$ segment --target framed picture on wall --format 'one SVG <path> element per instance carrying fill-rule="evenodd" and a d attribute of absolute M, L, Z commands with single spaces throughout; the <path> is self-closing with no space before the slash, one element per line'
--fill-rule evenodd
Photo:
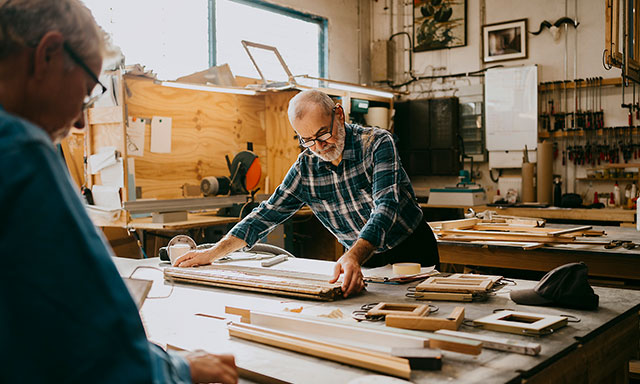
<path fill-rule="evenodd" d="M 413 0 L 413 18 L 414 46 L 413 48 L 415 52 L 457 47 L 466 46 L 466 0 Z"/>
<path fill-rule="evenodd" d="M 483 59 L 485 63 L 507 60 L 523 59 L 527 58 L 527 20 L 525 19 L 511 21 L 487 25 L 482 26 L 483 54 Z"/>

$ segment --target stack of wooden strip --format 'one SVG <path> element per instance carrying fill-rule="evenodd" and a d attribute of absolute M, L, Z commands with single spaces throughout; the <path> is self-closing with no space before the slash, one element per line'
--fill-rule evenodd
<path fill-rule="evenodd" d="M 546 245 L 567 244 L 607 245 L 610 241 L 584 239 L 584 237 L 604 236 L 605 232 L 592 230 L 592 226 L 583 226 L 564 229 L 540 227 L 538 219 L 524 219 L 516 224 L 507 222 L 496 221 L 495 217 L 490 221 L 474 218 L 429 223 L 440 240 L 475 242 L 503 242 L 520 245 L 525 249 L 535 249 Z"/>
<path fill-rule="evenodd" d="M 415 297 L 421 300 L 472 301 L 474 297 L 485 297 L 487 293 L 503 276 L 489 275 L 467 274 L 454 274 L 448 277 L 432 277 L 416 286 Z"/>
<path fill-rule="evenodd" d="M 175 281 L 229 288 L 288 296 L 328 301 L 338 299 L 343 297 L 340 284 L 328 284 L 329 276 L 322 275 L 278 270 L 271 270 L 267 268 L 258 268 L 223 264 L 219 265 L 214 264 L 195 268 L 185 268 L 169 267 L 164 270 L 165 278 Z"/>

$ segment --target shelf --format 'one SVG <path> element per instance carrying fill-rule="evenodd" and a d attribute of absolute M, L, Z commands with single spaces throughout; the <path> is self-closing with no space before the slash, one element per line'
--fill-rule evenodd
<path fill-rule="evenodd" d="M 637 178 L 576 178 L 576 180 L 581 181 L 607 181 L 611 182 L 616 181 L 636 181 L 640 180 L 636 177 Z"/>

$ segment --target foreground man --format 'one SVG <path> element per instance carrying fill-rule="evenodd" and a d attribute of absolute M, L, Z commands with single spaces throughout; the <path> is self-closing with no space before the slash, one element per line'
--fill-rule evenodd
<path fill-rule="evenodd" d="M 38 382 L 43 383 L 137 383 L 238 382 L 233 356 L 196 352 L 184 355 L 170 354 L 148 342 L 135 304 L 112 262 L 110 251 L 89 218 L 53 144 L 67 134 L 71 126 L 84 127 L 83 110 L 93 101 L 87 96 L 99 85 L 98 94 L 107 90 L 97 81 L 105 49 L 103 35 L 87 8 L 78 0 L 0 0 L 0 247 L 3 257 L 3 275 L 0 281 L 0 334 L 1 356 L 0 383 Z"/>
<path fill-rule="evenodd" d="M 386 131 L 345 124 L 345 114 L 342 107 L 333 103 L 329 96 L 317 90 L 308 90 L 298 94 L 290 101 L 288 113 L 290 121 L 300 140 L 301 147 L 308 148 L 301 154 L 273 195 L 240 222 L 214 248 L 189 252 L 176 261 L 176 266 L 185 267 L 207 264 L 241 248 L 253 245 L 306 204 L 310 207 L 316 216 L 348 250 L 336 263 L 332 284 L 344 273 L 342 289 L 346 296 L 361 291 L 364 287 L 361 265 L 372 267 L 393 263 L 410 261 L 439 268 L 436 240 L 417 203 L 411 184 L 400 162 L 392 137 Z"/>

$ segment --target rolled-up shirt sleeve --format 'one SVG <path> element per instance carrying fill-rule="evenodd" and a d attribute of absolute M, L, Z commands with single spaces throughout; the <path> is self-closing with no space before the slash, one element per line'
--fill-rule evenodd
<path fill-rule="evenodd" d="M 296 162 L 289 170 L 283 182 L 275 191 L 268 200 L 264 201 L 248 215 L 231 229 L 230 234 L 245 241 L 249 248 L 266 236 L 278 225 L 285 221 L 301 208 L 304 204 L 297 196 L 296 191 L 300 184 L 300 176 Z"/>
<path fill-rule="evenodd" d="M 374 246 L 379 247 L 384 243 L 387 232 L 392 226 L 396 220 L 399 208 L 399 197 L 400 195 L 398 181 L 400 166 L 399 158 L 397 153 L 396 148 L 390 135 L 384 135 L 375 143 L 371 154 L 373 165 L 372 190 L 372 195 L 374 203 L 374 207 L 367 222 L 361 231 L 359 237 L 368 241 Z"/>

